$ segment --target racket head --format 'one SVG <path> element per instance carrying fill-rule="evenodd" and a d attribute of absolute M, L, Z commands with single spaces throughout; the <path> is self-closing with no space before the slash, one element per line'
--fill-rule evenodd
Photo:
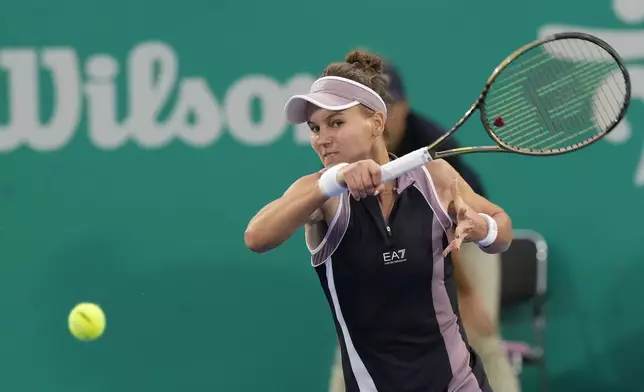
<path fill-rule="evenodd" d="M 498 66 L 490 77 L 479 99 L 478 106 L 482 122 L 490 137 L 503 149 L 516 153 L 539 156 L 564 154 L 588 146 L 612 131 L 626 115 L 631 99 L 631 83 L 629 74 L 619 54 L 606 42 L 589 34 L 574 32 L 567 32 L 553 35 L 526 45 L 513 53 Z"/>

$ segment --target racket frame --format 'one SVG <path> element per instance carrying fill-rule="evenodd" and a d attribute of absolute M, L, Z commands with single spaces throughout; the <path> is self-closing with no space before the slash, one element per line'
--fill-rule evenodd
<path fill-rule="evenodd" d="M 442 135 L 427 147 L 432 159 L 436 159 L 476 152 L 510 152 L 524 155 L 539 156 L 548 156 L 559 155 L 580 149 L 590 145 L 612 131 L 624 117 L 631 100 L 631 81 L 629 73 L 621 57 L 608 43 L 594 36 L 579 32 L 561 32 L 529 43 L 517 49 L 500 63 L 489 77 L 477 100 L 457 123 L 446 133 Z M 526 52 L 538 46 L 562 39 L 569 39 L 571 38 L 585 40 L 593 43 L 599 46 L 609 54 L 617 63 L 624 77 L 626 93 L 623 105 L 619 114 L 606 130 L 583 142 L 567 147 L 545 152 L 514 148 L 506 144 L 497 136 L 488 123 L 485 105 L 485 99 L 490 88 L 502 71 L 510 65 L 513 61 Z M 462 147 L 449 150 L 436 152 L 435 149 L 445 140 L 453 135 L 471 116 L 478 108 L 481 120 L 486 131 L 490 137 L 498 145 L 490 146 Z"/>

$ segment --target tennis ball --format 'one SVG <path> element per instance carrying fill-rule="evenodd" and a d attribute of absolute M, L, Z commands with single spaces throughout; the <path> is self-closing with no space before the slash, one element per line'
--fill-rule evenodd
<path fill-rule="evenodd" d="M 73 308 L 68 317 L 68 326 L 71 333 L 74 337 L 82 341 L 91 341 L 100 337 L 104 333 L 106 322 L 104 311 L 97 305 L 92 303 L 80 303 Z"/>

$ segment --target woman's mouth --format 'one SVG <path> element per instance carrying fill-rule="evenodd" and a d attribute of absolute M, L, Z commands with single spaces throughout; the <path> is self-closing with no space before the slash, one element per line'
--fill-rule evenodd
<path fill-rule="evenodd" d="M 323 158 L 325 158 L 325 159 L 336 155 L 339 153 L 337 152 L 327 152 L 323 154 Z"/>

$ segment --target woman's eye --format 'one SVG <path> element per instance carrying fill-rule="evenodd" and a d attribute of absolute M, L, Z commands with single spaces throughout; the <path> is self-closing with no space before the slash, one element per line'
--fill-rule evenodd
<path fill-rule="evenodd" d="M 333 126 L 331 127 L 337 128 L 343 125 L 344 123 L 343 121 L 337 120 L 335 121 L 333 121 L 331 125 Z"/>

